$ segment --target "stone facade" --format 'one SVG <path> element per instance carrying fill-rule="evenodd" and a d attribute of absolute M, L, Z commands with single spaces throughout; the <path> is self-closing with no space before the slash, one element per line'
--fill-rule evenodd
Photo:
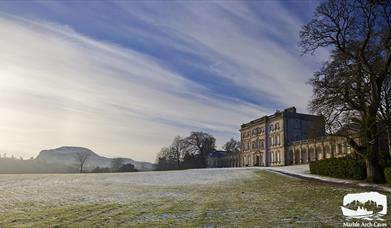
<path fill-rule="evenodd" d="M 278 166 L 292 164 L 291 159 L 287 151 L 290 143 L 296 141 L 323 136 L 325 135 L 325 125 L 324 118 L 320 116 L 297 113 L 295 106 L 281 111 L 276 111 L 273 115 L 265 116 L 247 123 L 241 125 L 240 134 L 241 132 L 241 166 Z"/>
<path fill-rule="evenodd" d="M 240 153 L 230 153 L 226 151 L 215 151 L 210 153 L 209 154 L 207 160 L 207 167 L 209 168 L 213 168 L 232 167 L 240 167 Z"/>
<path fill-rule="evenodd" d="M 347 141 L 346 137 L 337 136 L 333 135 L 326 135 L 328 136 L 319 137 L 312 139 L 303 140 L 292 142 L 289 145 L 287 150 L 288 152 L 288 161 L 290 162 L 286 165 L 307 163 L 311 161 L 319 160 L 324 159 L 335 157 L 342 157 L 355 151 L 350 147 Z"/>
<path fill-rule="evenodd" d="M 240 153 L 234 154 L 220 154 L 216 156 L 208 158 L 210 162 L 210 167 L 216 167 L 277 166 L 289 165 L 307 163 L 311 161 L 334 157 L 342 157 L 355 151 L 349 145 L 345 137 L 333 135 L 326 135 L 325 130 L 325 122 L 322 116 L 297 113 L 295 107 L 291 107 L 281 111 L 276 111 L 273 115 L 265 116 L 241 125 L 240 133 L 241 135 L 241 148 Z"/>

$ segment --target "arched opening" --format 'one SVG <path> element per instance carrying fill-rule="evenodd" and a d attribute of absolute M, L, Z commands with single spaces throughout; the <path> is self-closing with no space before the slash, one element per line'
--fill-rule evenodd
<path fill-rule="evenodd" d="M 331 158 L 331 151 L 329 146 L 325 146 L 324 149 L 325 158 L 328 159 L 326 158 Z"/>
<path fill-rule="evenodd" d="M 300 158 L 300 150 L 295 150 L 295 164 L 300 164 L 301 163 Z"/>
<path fill-rule="evenodd" d="M 302 163 L 308 163 L 308 152 L 306 148 L 303 148 L 302 151 L 301 155 L 303 155 L 301 157 Z"/>
<path fill-rule="evenodd" d="M 312 147 L 310 147 L 309 150 L 309 155 L 310 161 L 315 161 L 316 159 L 315 149 Z"/>
<path fill-rule="evenodd" d="M 324 158 L 323 155 L 323 151 L 321 147 L 317 147 L 316 150 L 317 155 L 317 159 L 320 160 Z"/>

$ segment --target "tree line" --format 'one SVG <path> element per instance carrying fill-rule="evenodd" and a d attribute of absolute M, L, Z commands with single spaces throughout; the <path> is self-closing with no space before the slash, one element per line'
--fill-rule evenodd
<path fill-rule="evenodd" d="M 160 170 L 189 169 L 190 168 L 203 168 L 207 167 L 207 161 L 208 155 L 212 152 L 216 151 L 216 139 L 211 135 L 207 133 L 201 131 L 199 132 L 191 132 L 189 136 L 186 137 L 176 136 L 171 144 L 171 145 L 162 148 L 158 154 L 156 159 L 157 169 Z M 233 138 L 226 142 L 222 148 L 224 150 L 228 153 L 238 153 L 240 149 L 240 143 Z"/>
<path fill-rule="evenodd" d="M 111 162 L 111 166 L 109 167 L 97 167 L 91 170 L 92 173 L 100 173 L 119 172 L 136 172 L 139 170 L 135 169 L 134 165 L 130 163 L 126 163 L 125 159 L 121 158 L 113 158 Z"/>
<path fill-rule="evenodd" d="M 134 172 L 138 171 L 135 169 L 134 165 L 130 163 L 125 163 L 125 159 L 121 158 L 113 158 L 111 161 L 111 166 L 109 167 L 96 167 L 89 172 L 95 173 L 99 173 L 118 172 Z M 85 172 L 84 167 L 85 164 L 91 155 L 91 154 L 85 151 L 80 151 L 82 152 L 75 153 L 74 157 L 78 167 L 79 167 L 79 172 L 81 173 Z"/>

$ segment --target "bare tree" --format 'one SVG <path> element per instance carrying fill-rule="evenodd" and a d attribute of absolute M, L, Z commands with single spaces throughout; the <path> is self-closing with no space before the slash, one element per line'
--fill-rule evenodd
<path fill-rule="evenodd" d="M 215 138 L 207 133 L 201 132 L 191 132 L 190 136 L 183 138 L 179 136 L 175 137 L 172 143 L 169 147 L 163 147 L 157 156 L 156 160 L 158 169 L 164 170 L 169 169 L 196 168 L 206 167 L 206 160 L 208 153 L 215 150 Z"/>
<path fill-rule="evenodd" d="M 387 133 L 388 148 L 388 152 L 391 157 L 391 76 L 390 73 L 386 79 L 386 82 L 382 88 L 381 94 L 382 98 L 381 100 L 382 100 L 379 113 L 379 117 L 382 121 L 384 125 L 384 127 Z"/>
<path fill-rule="evenodd" d="M 181 162 L 183 158 L 185 151 L 186 148 L 184 140 L 179 136 L 178 136 L 176 137 L 175 137 L 170 147 L 171 156 L 175 159 L 177 166 L 178 169 L 182 168 L 181 167 Z"/>
<path fill-rule="evenodd" d="M 75 154 L 75 158 L 78 163 L 79 163 L 80 169 L 80 173 L 84 172 L 83 171 L 83 167 L 88 158 L 89 158 L 90 155 L 91 154 L 86 151 L 80 151 L 82 152 L 78 152 Z"/>
<path fill-rule="evenodd" d="M 240 150 L 240 141 L 238 141 L 233 138 L 232 137 L 229 141 L 224 144 L 222 148 L 229 153 L 238 153 Z"/>
<path fill-rule="evenodd" d="M 311 83 L 314 88 L 314 98 L 310 105 L 312 111 L 324 114 L 332 130 L 336 123 L 346 123 L 353 122 L 360 126 L 360 137 L 363 142 L 359 144 L 354 140 L 349 138 L 349 144 L 366 160 L 367 172 L 367 180 L 373 182 L 380 182 L 384 181 L 383 167 L 379 164 L 379 120 L 378 115 L 383 99 L 381 91 L 390 74 L 391 58 L 391 1 L 381 1 L 359 0 L 355 1 L 343 0 L 330 0 L 319 5 L 316 10 L 312 21 L 303 27 L 300 33 L 301 40 L 300 44 L 305 53 L 312 53 L 320 47 L 328 47 L 332 49 L 332 54 L 330 59 L 325 65 L 315 76 Z"/>
<path fill-rule="evenodd" d="M 123 166 L 124 162 L 125 162 L 123 158 L 113 158 L 111 162 L 111 167 L 112 171 L 116 172 Z"/>
<path fill-rule="evenodd" d="M 206 160 L 209 153 L 215 150 L 215 143 L 216 141 L 214 137 L 204 132 L 191 132 L 190 136 L 186 137 L 184 140 L 186 148 L 186 153 L 193 154 L 198 154 L 201 156 L 202 160 L 202 166 L 205 167 L 207 166 L 207 162 Z"/>
<path fill-rule="evenodd" d="M 157 156 L 156 162 L 157 164 L 157 168 L 161 170 L 175 169 L 176 165 L 175 157 L 173 156 L 172 155 L 170 147 L 163 147 L 160 151 Z"/>

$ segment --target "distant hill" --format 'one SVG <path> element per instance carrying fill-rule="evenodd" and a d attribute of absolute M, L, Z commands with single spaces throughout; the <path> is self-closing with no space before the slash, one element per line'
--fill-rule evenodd
<path fill-rule="evenodd" d="M 87 148 L 79 147 L 65 146 L 59 148 L 46 150 L 42 150 L 36 158 L 36 160 L 44 162 L 48 164 L 59 164 L 68 166 L 73 167 L 78 164 L 75 158 L 77 153 L 81 152 L 85 152 L 90 154 L 85 164 L 85 167 L 88 171 L 97 167 L 111 167 L 111 162 L 113 158 L 108 158 L 97 154 L 91 150 Z M 132 163 L 136 169 L 140 171 L 154 170 L 154 166 L 152 163 L 135 161 L 131 159 L 127 158 L 121 158 L 124 160 L 124 164 Z"/>

